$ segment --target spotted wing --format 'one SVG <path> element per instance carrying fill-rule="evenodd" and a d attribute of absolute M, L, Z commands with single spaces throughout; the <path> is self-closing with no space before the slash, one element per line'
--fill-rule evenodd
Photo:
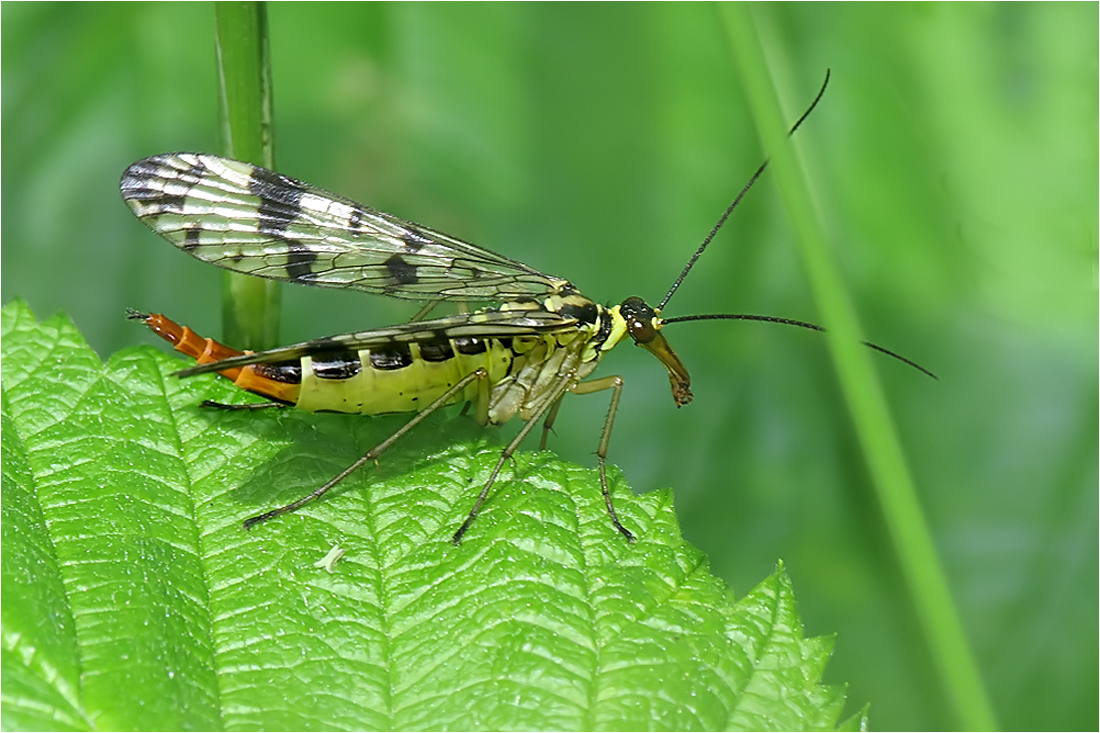
<path fill-rule="evenodd" d="M 266 364 L 292 361 L 308 355 L 348 350 L 377 349 L 401 344 L 438 342 L 442 340 L 463 338 L 486 339 L 500 339 L 541 335 L 560 331 L 575 332 L 578 324 L 577 319 L 541 309 L 526 310 L 490 310 L 407 323 L 390 327 L 326 337 L 266 351 L 244 354 L 224 360 L 202 364 L 178 372 L 177 376 L 184 377 L 242 367 L 251 364 Z"/>
<path fill-rule="evenodd" d="M 123 199 L 144 223 L 178 247 L 203 261 L 237 272 L 310 285 L 352 289 L 413 300 L 504 301 L 544 296 L 574 290 L 567 281 L 540 273 L 522 263 L 414 223 L 378 211 L 261 167 L 212 155 L 181 153 L 157 155 L 134 163 L 124 173 L 120 186 Z"/>

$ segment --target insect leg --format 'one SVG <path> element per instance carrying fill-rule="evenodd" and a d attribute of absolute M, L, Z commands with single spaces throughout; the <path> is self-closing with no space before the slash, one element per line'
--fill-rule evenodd
<path fill-rule="evenodd" d="M 569 390 L 569 378 L 565 378 L 555 389 L 555 396 L 543 407 L 541 411 L 531 416 L 526 422 L 516 437 L 505 447 L 489 477 L 483 487 L 466 519 L 452 538 L 452 542 L 456 545 L 460 544 L 461 539 L 477 515 L 489 491 L 506 461 L 510 458 L 523 440 L 530 432 L 540 417 L 558 403 L 565 392 Z"/>
<path fill-rule="evenodd" d="M 257 524 L 282 514 L 295 511 L 306 504 L 320 497 L 356 470 L 366 463 L 375 460 L 398 440 L 408 433 L 431 414 L 450 403 L 451 399 L 475 380 L 485 380 L 488 372 L 483 368 L 479 368 L 464 377 L 384 441 L 373 448 L 327 483 L 316 490 L 296 501 L 284 506 L 244 520 L 243 525 L 246 530 Z"/>
<path fill-rule="evenodd" d="M 482 380 L 479 384 L 478 389 L 478 393 L 475 399 L 470 401 L 465 402 L 460 412 L 460 416 L 466 416 L 472 408 L 476 408 L 475 419 L 479 425 L 484 426 L 489 423 L 489 419 L 488 414 L 490 406 L 490 386 L 487 380 Z"/>
<path fill-rule="evenodd" d="M 436 307 L 444 301 L 441 297 L 428 302 L 417 311 L 408 321 L 410 323 L 422 321 Z M 463 300 L 458 301 L 458 312 L 464 314 L 469 312 L 469 307 L 467 301 Z"/>
<path fill-rule="evenodd" d="M 606 472 L 606 461 L 611 433 L 620 398 L 623 385 L 622 377 L 616 375 L 577 384 L 570 390 L 575 394 L 589 394 L 609 389 L 613 391 L 604 427 L 597 451 L 601 489 L 608 513 L 615 528 L 631 543 L 636 541 L 635 536 L 621 524 L 615 511 L 609 490 Z"/>
<path fill-rule="evenodd" d="M 483 379 L 478 386 L 478 392 L 474 406 L 475 410 L 474 416 L 478 425 L 485 426 L 489 424 L 489 414 L 491 398 L 490 390 L 491 386 L 488 379 Z"/>
<path fill-rule="evenodd" d="M 436 299 L 428 302 L 423 306 L 410 318 L 408 322 L 418 322 L 422 320 L 437 306 L 442 302 L 442 299 Z"/>
<path fill-rule="evenodd" d="M 539 450 L 545 450 L 548 438 L 561 406 L 561 399 L 559 398 L 550 409 L 544 421 L 542 437 L 541 437 Z"/>
<path fill-rule="evenodd" d="M 238 404 L 227 404 L 205 399 L 200 405 L 200 407 L 224 410 L 257 410 L 269 408 L 285 408 L 289 405 L 277 402 L 250 403 Z"/>

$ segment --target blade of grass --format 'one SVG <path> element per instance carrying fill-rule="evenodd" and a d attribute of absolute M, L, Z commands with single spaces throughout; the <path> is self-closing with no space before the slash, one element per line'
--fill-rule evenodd
<path fill-rule="evenodd" d="M 272 124 L 272 92 L 269 42 L 265 4 L 261 2 L 223 2 L 215 3 L 219 94 L 219 109 L 222 155 L 269 168 L 274 168 Z M 223 283 L 223 335 L 226 342 L 243 349 L 262 350 L 275 346 L 278 340 L 280 296 L 279 284 L 275 281 L 226 272 Z"/>
<path fill-rule="evenodd" d="M 986 731 L 995 728 L 994 715 L 940 563 L 883 394 L 867 352 L 860 347 L 862 339 L 856 315 L 815 212 L 808 187 L 791 148 L 777 98 L 747 7 L 736 3 L 721 4 L 734 58 L 774 174 L 797 238 L 837 371 L 904 575 L 948 697 L 953 701 L 961 728 Z"/>

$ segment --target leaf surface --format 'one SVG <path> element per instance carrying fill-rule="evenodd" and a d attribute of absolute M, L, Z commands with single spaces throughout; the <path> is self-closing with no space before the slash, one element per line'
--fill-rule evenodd
<path fill-rule="evenodd" d="M 622 520 L 641 537 L 635 546 L 624 543 L 606 518 L 594 470 L 563 464 L 548 453 L 521 453 L 505 471 L 461 546 L 449 542 L 498 453 L 466 418 L 431 419 L 385 455 L 378 470 L 361 470 L 321 501 L 245 532 L 240 520 L 310 491 L 396 429 L 406 417 L 372 419 L 282 411 L 230 412 L 198 409 L 201 400 L 241 401 L 241 393 L 223 380 L 207 377 L 181 381 L 169 376 L 181 363 L 148 346 L 119 352 L 103 366 L 64 317 L 39 323 L 18 300 L 3 309 L 3 720 L 5 728 L 78 729 L 819 729 L 835 727 L 845 702 L 841 689 L 818 684 L 833 642 L 803 638 L 790 583 L 781 568 L 740 601 L 709 571 L 703 555 L 681 538 L 668 490 L 635 497 L 613 471 L 613 491 Z M 315 565 L 333 545 L 346 551 L 330 572 Z"/>

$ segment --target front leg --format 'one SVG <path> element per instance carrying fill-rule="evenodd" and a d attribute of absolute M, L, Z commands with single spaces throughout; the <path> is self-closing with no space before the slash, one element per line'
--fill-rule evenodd
<path fill-rule="evenodd" d="M 620 533 L 631 543 L 636 541 L 635 536 L 621 524 L 615 511 L 609 490 L 606 472 L 606 460 L 612 428 L 619 403 L 624 382 L 621 377 L 614 375 L 591 381 L 578 383 L 569 390 L 578 395 L 588 394 L 611 389 L 612 394 L 604 427 L 597 451 L 601 489 L 609 515 L 613 524 Z"/>

